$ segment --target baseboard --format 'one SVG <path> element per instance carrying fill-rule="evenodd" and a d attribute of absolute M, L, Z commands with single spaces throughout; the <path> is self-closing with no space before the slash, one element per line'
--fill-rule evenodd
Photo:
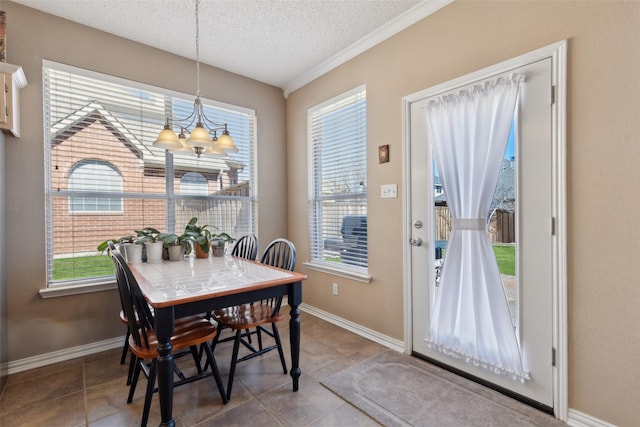
<path fill-rule="evenodd" d="M 568 414 L 567 425 L 575 427 L 616 427 L 616 425 L 609 423 L 578 411 L 573 409 L 569 409 Z"/>
<path fill-rule="evenodd" d="M 5 370 L 9 375 L 48 365 L 65 361 L 84 356 L 116 348 L 121 348 L 124 342 L 124 336 L 106 340 L 44 354 L 9 362 L 0 367 L 0 369 Z"/>
<path fill-rule="evenodd" d="M 299 306 L 300 310 L 354 333 L 389 348 L 404 353 L 404 342 L 382 334 L 376 331 L 372 330 L 350 321 L 337 316 L 333 314 L 309 305 L 303 303 Z"/>

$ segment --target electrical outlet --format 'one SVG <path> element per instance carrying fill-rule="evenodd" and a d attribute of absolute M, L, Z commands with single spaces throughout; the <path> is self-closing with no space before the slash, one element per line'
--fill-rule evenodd
<path fill-rule="evenodd" d="M 338 283 L 333 283 L 333 287 L 332 291 L 333 295 L 338 295 Z"/>

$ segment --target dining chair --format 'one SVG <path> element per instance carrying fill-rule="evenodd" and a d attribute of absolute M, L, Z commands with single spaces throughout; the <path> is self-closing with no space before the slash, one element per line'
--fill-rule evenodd
<path fill-rule="evenodd" d="M 154 325 L 153 313 L 140 289 L 138 284 L 126 262 L 117 249 L 111 249 L 110 254 L 116 268 L 116 277 L 120 296 L 126 316 L 130 319 L 134 318 L 138 319 L 138 328 L 130 327 L 129 348 L 132 354 L 132 362 L 134 366 L 127 403 L 131 404 L 141 370 L 148 379 L 142 417 L 141 426 L 146 426 L 148 419 L 152 396 L 156 390 L 155 385 L 157 370 L 158 353 L 157 348 L 158 342 L 153 329 Z M 174 383 L 174 387 L 189 383 L 199 379 L 213 375 L 223 403 L 227 403 L 226 395 L 217 365 L 210 344 L 217 334 L 217 328 L 208 320 L 201 316 L 190 316 L 176 320 L 171 342 L 174 352 L 189 349 L 196 364 L 197 373 L 187 377 L 181 370 L 176 367 L 175 372 L 179 378 Z M 198 346 L 203 346 L 207 357 L 207 366 L 211 366 L 211 374 L 203 371 L 197 352 Z"/>
<path fill-rule="evenodd" d="M 130 329 L 129 320 L 126 314 L 125 315 L 124 304 L 121 297 L 120 299 L 121 305 L 121 309 L 119 315 L 120 320 L 126 327 L 126 333 L 122 351 L 121 356 L 120 364 L 124 364 L 126 361 L 126 357 L 129 349 L 129 345 Z M 130 385 L 134 367 L 134 359 L 132 356 L 127 379 L 126 385 Z M 108 251 L 109 255 L 113 250 L 116 250 L 116 247 L 112 240 L 107 242 L 108 247 Z M 138 321 L 136 318 L 136 327 L 138 327 Z M 115 260 L 114 262 L 114 268 L 116 268 Z"/>
<path fill-rule="evenodd" d="M 243 258 L 252 260 L 256 260 L 257 255 L 258 251 L 258 243 L 257 239 L 255 235 L 245 235 L 240 237 L 236 243 L 232 248 L 231 255 Z"/>
<path fill-rule="evenodd" d="M 245 361 L 275 349 L 278 351 L 284 374 L 288 373 L 287 369 L 277 323 L 285 318 L 280 312 L 283 296 L 260 300 L 250 303 L 214 311 L 214 317 L 218 324 L 218 332 L 212 344 L 213 349 L 219 341 L 220 331 L 224 328 L 228 328 L 234 331 L 233 339 L 234 343 L 227 390 L 227 399 L 230 399 L 233 382 L 237 363 Z M 293 243 L 285 239 L 275 239 L 266 248 L 261 258 L 261 263 L 291 271 L 295 268 L 296 256 L 296 250 Z M 262 332 L 274 339 L 275 344 L 267 347 L 263 347 L 262 338 Z M 238 359 L 240 343 L 250 351 L 250 353 Z M 248 340 L 252 335 L 256 336 L 258 343 L 257 349 Z M 271 323 L 271 332 L 263 326 Z"/>
<path fill-rule="evenodd" d="M 256 236 L 252 234 L 241 236 L 238 240 L 237 240 L 231 251 L 231 255 L 234 256 L 255 261 L 258 253 L 258 242 Z M 235 338 L 233 337 L 229 337 L 218 341 L 219 342 L 226 342 Z M 211 320 L 212 312 L 207 312 L 206 317 Z M 248 334 L 248 339 L 250 343 L 252 342 L 250 334 Z M 202 355 L 202 348 L 200 351 L 200 358 Z M 208 365 L 205 364 L 205 370 Z M 221 333 L 219 329 L 218 334 Z M 248 329 L 246 332 L 250 332 Z"/>

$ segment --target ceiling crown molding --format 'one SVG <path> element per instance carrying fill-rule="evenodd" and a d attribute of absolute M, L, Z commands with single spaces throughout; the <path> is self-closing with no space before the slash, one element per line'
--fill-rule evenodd
<path fill-rule="evenodd" d="M 283 87 L 284 97 L 287 99 L 289 94 L 355 57 L 435 12 L 453 2 L 455 0 L 425 0 L 382 26 L 377 30 L 369 34 L 335 55 L 329 58 L 307 72 L 292 80 Z"/>

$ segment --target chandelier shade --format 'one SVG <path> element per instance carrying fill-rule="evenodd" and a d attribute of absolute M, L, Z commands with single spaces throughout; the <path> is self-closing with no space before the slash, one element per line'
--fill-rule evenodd
<path fill-rule="evenodd" d="M 166 149 L 171 150 L 180 149 L 181 145 L 178 137 L 167 123 L 164 128 L 159 134 L 156 140 L 153 145 L 157 147 Z"/>
<path fill-rule="evenodd" d="M 165 149 L 175 153 L 195 153 L 198 157 L 202 155 L 225 156 L 230 152 L 236 153 L 239 151 L 228 131 L 226 123 L 218 123 L 205 116 L 201 100 L 200 84 L 199 37 L 199 6 L 200 0 L 195 0 L 196 36 L 196 96 L 191 113 L 187 116 L 182 118 L 172 117 L 167 117 L 165 126 L 153 143 L 154 147 Z M 173 129 L 173 125 L 179 129 L 179 136 Z M 221 133 L 220 137 L 216 136 L 219 131 Z"/>
<path fill-rule="evenodd" d="M 201 123 L 198 124 L 191 132 L 186 142 L 189 146 L 194 147 L 199 147 L 208 148 L 216 143 L 211 139 L 211 138 L 208 130 L 203 127 Z"/>

